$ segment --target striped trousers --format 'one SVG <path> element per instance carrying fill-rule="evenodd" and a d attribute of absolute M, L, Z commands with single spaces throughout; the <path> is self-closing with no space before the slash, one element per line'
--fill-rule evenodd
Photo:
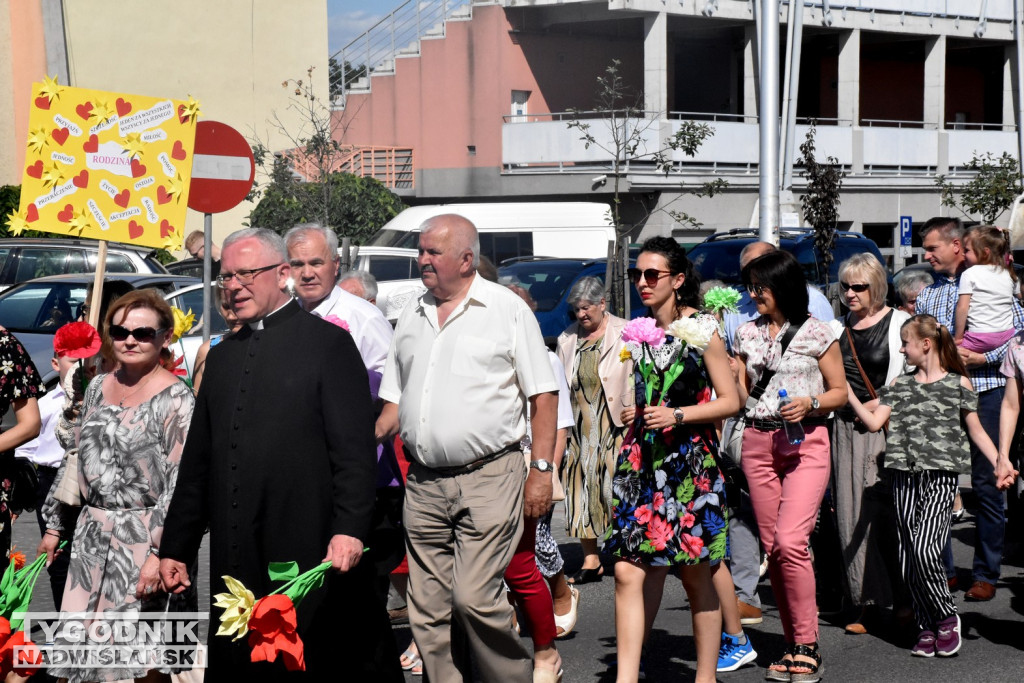
<path fill-rule="evenodd" d="M 922 630 L 934 630 L 936 622 L 956 613 L 956 606 L 948 588 L 946 574 L 942 560 L 942 552 L 950 531 L 952 507 L 957 487 L 958 475 L 954 472 L 935 470 L 907 471 L 891 469 L 900 568 L 907 588 L 911 596 L 918 627 Z"/>

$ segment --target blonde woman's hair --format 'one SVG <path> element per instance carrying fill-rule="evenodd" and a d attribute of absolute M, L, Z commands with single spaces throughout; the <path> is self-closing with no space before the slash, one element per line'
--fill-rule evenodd
<path fill-rule="evenodd" d="M 869 286 L 869 305 L 871 313 L 877 312 L 885 305 L 888 288 L 886 273 L 882 265 L 874 255 L 864 252 L 850 257 L 840 265 L 838 273 L 839 280 L 849 284 L 850 280 L 845 277 L 849 274 L 862 278 Z"/>

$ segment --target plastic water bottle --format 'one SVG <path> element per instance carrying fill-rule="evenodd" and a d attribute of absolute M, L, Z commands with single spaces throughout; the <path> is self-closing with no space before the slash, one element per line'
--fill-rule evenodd
<path fill-rule="evenodd" d="M 788 440 L 793 445 L 801 444 L 805 438 L 805 433 L 801 422 L 791 422 L 783 420 L 784 425 Z M 780 410 L 785 406 L 789 404 L 792 400 L 788 395 L 786 389 L 780 389 L 778 393 L 779 397 L 779 404 Z"/>

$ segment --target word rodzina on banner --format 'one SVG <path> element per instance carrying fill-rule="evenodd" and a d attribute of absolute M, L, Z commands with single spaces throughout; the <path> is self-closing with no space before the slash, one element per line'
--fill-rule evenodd
<path fill-rule="evenodd" d="M 28 144 L 19 212 L 10 217 L 12 233 L 27 229 L 176 250 L 181 249 L 191 172 L 198 104 L 194 99 L 182 101 L 99 91 L 58 85 L 53 78 L 33 85 Z"/>

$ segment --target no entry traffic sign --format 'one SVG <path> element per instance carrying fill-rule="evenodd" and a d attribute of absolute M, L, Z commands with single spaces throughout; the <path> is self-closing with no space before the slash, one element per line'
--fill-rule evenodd
<path fill-rule="evenodd" d="M 189 208 L 205 213 L 220 213 L 231 209 L 245 199 L 252 187 L 255 173 L 255 164 L 250 146 L 243 136 L 230 126 L 216 121 L 199 121 L 196 126 L 195 145 L 191 180 L 188 201 Z"/>

